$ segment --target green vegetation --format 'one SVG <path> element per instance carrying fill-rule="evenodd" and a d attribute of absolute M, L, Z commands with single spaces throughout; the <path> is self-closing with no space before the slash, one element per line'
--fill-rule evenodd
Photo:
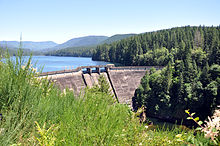
<path fill-rule="evenodd" d="M 119 41 L 123 39 L 128 38 L 132 36 L 135 36 L 137 34 L 117 34 L 115 35 L 114 35 L 105 40 L 100 43 L 101 44 L 110 44 L 114 42 Z"/>
<path fill-rule="evenodd" d="M 54 51 L 51 51 L 44 54 L 47 56 L 64 56 L 79 57 L 91 57 L 93 52 L 96 47 L 97 46 L 86 46 L 84 47 L 71 47 L 67 48 Z"/>
<path fill-rule="evenodd" d="M 120 63 L 126 65 L 167 65 L 169 61 L 182 60 L 187 58 L 191 58 L 196 61 L 197 65 L 203 66 L 207 63 L 204 61 L 208 60 L 209 65 L 214 63 L 219 65 L 220 61 L 219 38 L 220 31 L 219 27 L 204 27 L 206 26 L 194 27 L 187 26 L 185 27 L 175 28 L 153 32 L 145 33 L 133 36 L 111 44 L 106 44 L 98 46 L 93 55 L 93 60 L 97 60 Z"/>
<path fill-rule="evenodd" d="M 147 115 L 149 115 L 173 120 L 180 119 L 178 120 L 186 119 L 186 115 L 183 110 L 190 109 L 198 114 L 203 120 L 212 114 L 216 106 L 220 104 L 220 65 L 220 27 L 203 27 L 205 26 L 193 27 L 187 26 L 185 27 L 175 28 L 137 35 L 111 44 L 106 44 L 98 46 L 93 55 L 93 60 L 100 60 L 121 63 L 125 65 L 153 65 L 166 66 L 163 70 L 157 71 L 152 69 L 150 73 L 146 73 L 145 77 L 141 81 L 141 85 L 136 91 L 134 99 L 136 108 L 141 107 L 143 104 L 147 109 Z"/>
<path fill-rule="evenodd" d="M 31 68 L 30 59 L 24 67 L 22 57 L 17 57 L 15 61 L 10 59 L 9 55 L 5 56 L 6 61 L 0 63 L 0 111 L 1 115 L 0 124 L 0 137 L 1 145 L 86 145 L 182 145 L 186 144 L 205 145 L 209 145 L 213 144 L 211 140 L 203 137 L 205 136 L 201 133 L 197 133 L 194 137 L 194 130 L 185 130 L 175 127 L 171 129 L 161 128 L 157 128 L 145 125 L 139 123 L 138 119 L 133 116 L 133 114 L 126 105 L 122 105 L 115 102 L 112 96 L 106 88 L 104 78 L 100 78 L 99 85 L 91 89 L 86 89 L 80 97 L 80 95 L 76 97 L 71 91 L 62 92 L 46 79 L 37 78 L 38 73 L 35 72 L 35 69 Z M 22 56 L 20 52 L 18 56 Z"/>
<path fill-rule="evenodd" d="M 135 102 L 136 108 L 143 106 L 147 107 L 147 115 L 155 116 L 166 119 L 179 120 L 186 119 L 186 115 L 183 110 L 189 109 L 192 111 L 197 113 L 199 117 L 203 120 L 207 118 L 207 116 L 211 116 L 213 112 L 219 103 L 220 99 L 219 100 L 220 78 L 219 79 L 220 71 L 220 66 L 216 64 L 212 65 L 210 68 L 206 66 L 202 68 L 195 67 L 192 63 L 186 62 L 179 63 L 174 63 L 174 65 L 168 64 L 163 70 L 159 71 L 152 70 L 143 77 L 141 81 L 141 84 L 135 93 Z"/>
<path fill-rule="evenodd" d="M 87 36 L 83 37 L 80 37 L 71 39 L 61 44 L 57 45 L 54 47 L 48 49 L 47 51 L 52 51 L 68 48 L 80 47 L 85 46 L 94 46 L 100 43 L 108 38 L 107 36 Z"/>
<path fill-rule="evenodd" d="M 211 138 L 212 140 L 215 144 L 216 145 L 218 145 L 218 142 L 220 142 L 220 107 L 219 105 L 218 109 L 215 110 L 213 115 L 210 119 L 210 117 L 208 117 L 208 121 L 206 121 L 205 120 L 205 124 L 203 124 L 204 122 L 202 121 L 200 121 L 199 117 L 194 118 L 195 113 L 190 113 L 189 110 L 185 110 L 185 112 L 190 116 L 186 119 L 192 120 L 199 126 L 195 129 L 202 132 L 204 132 L 206 138 Z"/>

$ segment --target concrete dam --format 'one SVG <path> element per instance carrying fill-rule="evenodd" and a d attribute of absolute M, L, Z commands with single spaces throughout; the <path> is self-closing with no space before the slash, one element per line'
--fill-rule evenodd
<path fill-rule="evenodd" d="M 148 71 L 153 67 L 157 70 L 164 68 L 160 66 L 134 66 L 116 67 L 114 65 L 110 64 L 109 65 L 93 66 L 84 66 L 76 68 L 77 69 L 59 71 L 49 72 L 42 73 L 40 76 L 42 77 L 46 77 L 47 76 L 50 80 L 54 81 L 57 86 L 62 90 L 66 88 L 68 88 L 72 90 L 78 95 L 82 92 L 84 88 L 88 87 L 92 87 L 93 85 L 98 84 L 98 79 L 100 75 L 103 75 L 109 84 L 110 87 L 114 96 L 118 99 L 119 103 L 127 104 L 131 106 L 132 106 L 132 98 L 134 95 L 135 91 L 138 87 L 140 83 L 142 77 L 145 75 L 146 71 Z"/>

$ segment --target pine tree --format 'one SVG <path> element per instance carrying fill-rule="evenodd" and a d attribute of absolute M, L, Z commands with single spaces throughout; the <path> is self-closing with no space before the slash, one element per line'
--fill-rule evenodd
<path fill-rule="evenodd" d="M 166 80 L 163 81 L 165 81 L 164 88 L 165 86 L 165 91 L 168 95 L 169 93 L 169 92 L 172 82 L 172 69 L 171 62 L 169 62 L 165 72 L 165 76 Z"/>
<path fill-rule="evenodd" d="M 141 80 L 141 84 L 144 90 L 144 93 L 148 93 L 151 89 L 149 83 L 149 74 L 147 71 L 145 75 Z"/>
<path fill-rule="evenodd" d="M 186 59 L 184 59 L 184 64 L 185 68 L 184 73 L 184 81 L 188 83 L 191 83 L 189 82 L 193 81 L 194 78 L 193 69 L 192 61 L 191 56 L 192 55 L 188 54 L 186 55 Z"/>
<path fill-rule="evenodd" d="M 108 82 L 106 80 L 104 76 L 105 75 L 100 75 L 98 79 L 98 86 L 96 87 L 99 92 L 101 92 L 111 95 L 110 87 Z"/>
<path fill-rule="evenodd" d="M 204 88 L 210 81 L 209 67 L 209 65 L 207 61 L 206 64 L 203 68 L 202 71 L 200 78 L 201 83 L 202 82 Z"/>

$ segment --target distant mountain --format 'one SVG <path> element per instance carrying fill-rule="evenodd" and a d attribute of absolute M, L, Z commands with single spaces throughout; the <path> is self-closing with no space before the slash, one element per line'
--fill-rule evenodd
<path fill-rule="evenodd" d="M 32 51 L 39 51 L 49 48 L 53 47 L 57 45 L 55 42 L 49 41 L 38 42 L 26 41 L 22 41 L 22 48 L 26 49 L 30 49 Z M 3 46 L 1 47 L 15 48 L 19 48 L 20 44 L 20 42 L 16 41 L 0 41 L 0 47 Z"/>
<path fill-rule="evenodd" d="M 0 48 L 3 49 L 12 49 L 16 50 L 18 48 L 14 46 L 16 45 L 9 43 L 8 43 L 5 41 L 0 41 Z"/>
<path fill-rule="evenodd" d="M 70 40 L 69 40 L 66 42 L 62 44 L 56 46 L 49 49 L 50 50 L 52 51 L 66 48 L 73 47 L 89 46 L 97 45 L 98 44 L 102 42 L 107 39 L 109 38 L 106 36 L 87 36 L 85 37 L 74 38 Z"/>
<path fill-rule="evenodd" d="M 114 42 L 117 41 L 130 37 L 135 35 L 137 34 L 118 34 L 114 35 L 110 37 L 99 44 L 104 44 L 105 43 L 109 44 Z"/>
<path fill-rule="evenodd" d="M 104 37 L 108 39 L 103 40 L 105 41 L 100 41 L 99 44 L 97 40 L 96 44 L 86 45 L 87 44 L 82 42 L 88 40 L 88 37 L 82 37 L 79 42 L 81 43 L 79 44 L 83 46 L 78 46 L 62 48 L 64 45 L 63 46 L 59 45 L 53 48 L 55 48 L 55 49 L 51 50 L 45 53 L 45 55 L 52 56 L 63 56 L 84 57 L 91 57 L 94 49 L 98 46 L 97 45 L 105 44 L 105 43 L 109 44 L 113 42 L 121 40 L 135 35 L 137 34 L 119 34 L 109 37 Z M 61 49 L 56 49 L 58 46 L 61 46 Z M 79 38 L 75 38 L 77 39 L 71 39 L 74 40 L 79 40 Z M 67 42 L 69 42 L 68 40 Z M 85 39 L 82 39 L 83 38 Z"/>
<path fill-rule="evenodd" d="M 88 36 L 76 38 L 74 38 L 65 42 L 62 44 L 56 44 L 55 42 L 49 41 L 40 42 L 24 41 L 22 43 L 22 48 L 26 50 L 29 50 L 35 54 L 38 53 L 43 53 L 48 55 L 69 56 L 91 56 L 93 48 L 94 49 L 98 45 L 106 43 L 109 44 L 113 42 L 118 41 L 135 35 L 137 34 L 118 34 L 110 37 L 104 36 Z M 6 47 L 16 51 L 19 46 L 20 46 L 20 42 L 16 41 L 0 41 L 0 47 L 6 48 Z M 59 50 L 61 51 L 56 51 Z"/>
<path fill-rule="evenodd" d="M 8 53 L 13 56 L 13 55 L 17 54 L 18 48 L 10 46 L 6 45 L 8 46 L 4 45 L 0 45 L 0 55 L 2 51 L 5 52 L 6 52 L 6 49 Z M 22 49 L 24 54 L 22 55 L 29 55 L 31 53 L 30 49 Z"/>

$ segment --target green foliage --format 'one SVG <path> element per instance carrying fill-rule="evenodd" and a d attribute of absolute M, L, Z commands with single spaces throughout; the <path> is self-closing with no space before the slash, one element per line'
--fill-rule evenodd
<path fill-rule="evenodd" d="M 35 110 L 34 106 L 39 103 L 40 98 L 46 97 L 53 84 L 49 85 L 47 79 L 41 79 L 35 78 L 36 74 L 34 69 L 31 66 L 31 57 L 24 65 L 24 61 L 21 56 L 22 52 L 19 50 L 18 54 L 21 55 L 15 59 L 11 58 L 8 54 L 4 55 L 4 62 L 6 63 L 1 62 L 0 73 L 0 111 L 3 117 L 0 123 L 2 129 L 4 129 L 4 134 L 0 135 L 0 139 L 3 145 L 7 145 L 14 141 L 20 135 L 24 134 L 28 136 L 30 131 L 29 127 L 34 123 L 31 122 L 36 114 L 37 114 Z M 21 129 L 25 129 L 25 131 L 20 131 Z"/>
<path fill-rule="evenodd" d="M 141 107 L 143 105 L 148 108 L 147 114 L 164 118 L 181 120 L 187 118 L 183 111 L 186 109 L 190 109 L 198 114 L 201 119 L 203 120 L 212 114 L 214 109 L 220 102 L 219 94 L 220 92 L 220 79 L 219 77 L 220 73 L 218 57 L 219 43 L 219 37 L 220 31 L 219 27 L 195 27 L 185 26 L 187 27 L 175 28 L 137 35 L 109 45 L 98 46 L 93 55 L 93 59 L 98 60 L 102 60 L 121 63 L 127 65 L 163 65 L 166 67 L 161 71 L 152 70 L 143 77 L 141 81 L 141 84 L 135 93 L 134 102 L 135 108 Z"/>
<path fill-rule="evenodd" d="M 110 44 L 117 41 L 130 37 L 135 35 L 137 34 L 118 34 L 114 35 L 110 37 L 102 42 L 100 43 L 102 44 L 106 44 L 104 43 L 109 44 Z"/>
<path fill-rule="evenodd" d="M 197 130 L 201 130 L 201 128 L 203 128 L 202 124 L 204 123 L 198 119 L 200 118 L 198 117 L 194 118 L 193 115 L 194 117 L 195 113 L 190 113 L 189 110 L 185 110 L 185 114 L 186 113 L 190 116 L 186 118 L 189 120 L 192 120 L 197 123 L 200 127 L 197 128 Z"/>
<path fill-rule="evenodd" d="M 172 130 L 159 128 L 155 129 L 151 129 L 150 126 L 141 125 L 137 119 L 132 117 L 132 113 L 128 107 L 114 102 L 107 89 L 106 83 L 101 76 L 99 86 L 94 89 L 86 90 L 83 97 L 75 97 L 72 91 L 67 90 L 65 94 L 53 86 L 47 79 L 37 78 L 37 74 L 30 66 L 30 60 L 23 66 L 22 61 L 22 57 L 17 57 L 15 63 L 8 55 L 4 64 L 2 61 L 0 64 L 0 96 L 1 102 L 0 111 L 2 115 L 2 118 L 0 122 L 0 137 L 1 145 L 142 145 L 170 145 L 193 144 L 201 143 L 205 145 L 209 143 L 209 140 L 204 139 L 201 135 L 193 136 L 192 132 L 185 131 L 177 128 Z M 152 75 L 157 73 L 152 70 Z"/>
<path fill-rule="evenodd" d="M 50 56 L 64 56 L 79 57 L 91 57 L 94 49 L 95 49 L 95 46 L 84 46 L 80 47 L 69 47 L 67 48 L 54 51 L 52 51 L 45 53 L 45 55 Z"/>
<path fill-rule="evenodd" d="M 98 60 L 114 62 L 120 63 L 126 65 L 167 65 L 169 61 L 173 60 L 177 60 L 186 59 L 189 54 L 192 54 L 192 58 L 195 60 L 198 65 L 203 65 L 208 58 L 210 64 L 219 64 L 220 56 L 219 45 L 220 47 L 219 34 L 219 27 L 207 27 L 203 26 L 195 27 L 185 26 L 187 27 L 183 27 L 175 28 L 153 32 L 145 33 L 133 36 L 114 43 L 101 45 L 96 48 L 93 54 L 93 60 Z"/>
<path fill-rule="evenodd" d="M 109 103 L 113 103 L 117 101 L 117 100 L 112 93 L 113 93 L 111 89 L 110 91 L 110 86 L 106 79 L 105 79 L 104 75 L 100 75 L 98 79 L 98 84 L 93 86 L 92 88 L 88 89 L 87 88 L 87 92 L 98 93 L 104 93 L 110 97 L 112 98 L 107 98 L 105 99 L 109 101 Z"/>
<path fill-rule="evenodd" d="M 203 26 L 195 27 L 186 26 L 186 27 L 175 28 L 153 32 L 141 34 L 132 37 L 110 44 L 104 44 L 97 47 L 93 54 L 93 60 L 100 60 L 120 63 L 126 65 L 137 65 L 152 66 L 154 65 L 165 66 L 163 70 L 159 71 L 152 70 L 142 78 L 140 86 L 136 89 L 133 104 L 135 109 L 144 106 L 147 108 L 147 115 L 159 117 L 163 119 L 176 120 L 180 121 L 186 119 L 185 109 L 191 109 L 192 111 L 197 113 L 201 120 L 205 120 L 208 116 L 212 115 L 213 111 L 220 102 L 219 94 L 220 92 L 220 78 L 219 63 L 220 31 L 219 26 L 215 27 L 207 27 Z"/>
<path fill-rule="evenodd" d="M 187 116 L 183 114 L 185 109 L 190 109 L 198 114 L 203 120 L 212 114 L 214 110 L 219 103 L 219 81 L 217 77 L 218 72 L 204 69 L 206 71 L 200 72 L 199 70 L 197 74 L 190 74 L 189 76 L 189 71 L 192 72 L 196 70 L 192 68 L 191 70 L 188 69 L 185 71 L 176 70 L 175 67 L 169 64 L 161 71 L 157 71 L 153 73 L 148 73 L 142 78 L 141 83 L 138 89 L 136 89 L 134 101 L 135 101 L 134 106 L 140 107 L 143 105 L 148 108 L 147 115 L 157 116 L 159 117 L 171 119 L 183 119 Z M 220 65 L 213 65 L 216 67 L 210 67 L 216 69 Z"/>
<path fill-rule="evenodd" d="M 186 118 L 189 120 L 192 120 L 199 126 L 195 129 L 202 132 L 204 132 L 206 138 L 211 138 L 213 143 L 217 146 L 220 141 L 219 135 L 220 133 L 220 124 L 219 126 L 220 120 L 220 110 L 218 109 L 216 109 L 212 117 L 213 118 L 208 117 L 209 121 L 205 121 L 206 124 L 202 125 L 203 123 L 203 121 L 201 121 L 200 122 L 199 117 L 194 118 L 195 113 L 190 113 L 189 110 L 185 110 L 185 114 L 186 113 L 190 116 Z"/>
<path fill-rule="evenodd" d="M 35 122 L 36 124 L 36 128 L 39 135 L 39 139 L 37 136 L 36 139 L 37 140 L 39 145 L 43 146 L 47 145 L 45 146 L 53 146 L 55 143 L 56 138 L 54 137 L 57 135 L 55 135 L 58 128 L 59 127 L 54 127 L 54 126 L 53 124 L 50 128 L 46 129 L 44 128 L 46 128 L 46 124 L 44 123 L 43 127 L 41 128 L 39 124 L 37 123 L 39 122 Z"/>
<path fill-rule="evenodd" d="M 98 91 L 99 92 L 101 92 L 111 95 L 110 87 L 109 84 L 105 78 L 104 75 L 100 75 L 98 79 L 98 85 L 94 86 L 91 90 L 95 89 L 97 91 L 93 91 L 96 92 Z"/>

